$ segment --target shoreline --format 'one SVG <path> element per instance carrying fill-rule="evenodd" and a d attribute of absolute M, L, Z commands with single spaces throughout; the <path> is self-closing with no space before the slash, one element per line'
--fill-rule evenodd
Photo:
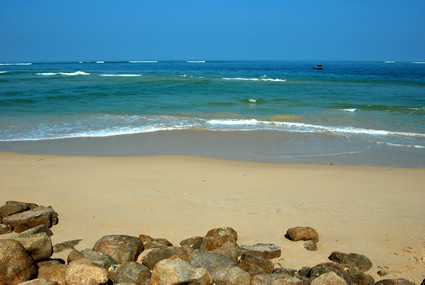
<path fill-rule="evenodd" d="M 59 224 L 52 228 L 54 243 L 83 238 L 77 249 L 91 248 L 98 239 L 107 234 L 125 234 L 137 236 L 142 233 L 157 237 L 166 237 L 175 245 L 185 238 L 198 235 L 204 236 L 209 229 L 227 226 L 234 228 L 239 234 L 239 245 L 251 245 L 261 242 L 275 243 L 282 248 L 282 258 L 276 261 L 286 267 L 298 269 L 324 262 L 332 251 L 353 252 L 368 256 L 373 261 L 373 268 L 368 272 L 377 280 L 384 279 L 375 273 L 382 268 L 390 274 L 383 278 L 406 278 L 419 284 L 425 274 L 424 206 L 425 194 L 424 187 L 425 168 L 406 168 L 342 165 L 265 163 L 227 160 L 189 156 L 164 155 L 158 156 L 73 156 L 0 152 L 0 176 L 2 183 L 1 205 L 11 199 L 53 207 L 59 214 Z M 287 229 L 296 226 L 310 226 L 316 229 L 320 235 L 319 249 L 315 252 L 304 250 L 302 242 L 292 242 L 283 237 Z M 56 256 L 66 259 L 67 251 Z"/>
<path fill-rule="evenodd" d="M 268 131 L 218 131 L 196 130 L 173 130 L 147 133 L 99 137 L 85 137 L 30 141 L 0 141 L 0 151 L 4 151 L 33 154 L 72 155 L 121 156 L 180 155 L 243 161 L 273 163 L 281 163 L 334 164 L 347 165 L 419 168 L 425 168 L 425 149 L 405 148 L 380 144 L 372 145 L 359 141 L 328 135 L 318 135 L 306 133 L 291 133 Z"/>

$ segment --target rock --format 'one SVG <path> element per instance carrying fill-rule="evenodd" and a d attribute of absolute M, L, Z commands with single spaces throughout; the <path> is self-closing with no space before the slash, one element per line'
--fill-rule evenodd
<path fill-rule="evenodd" d="M 183 248 L 179 247 L 167 247 L 165 248 L 160 248 L 154 249 L 151 251 L 143 258 L 142 263 L 146 266 L 151 269 L 153 269 L 156 263 L 164 259 L 168 259 L 174 256 L 178 257 L 183 260 L 187 261 L 189 260 L 189 256 L 185 250 Z"/>
<path fill-rule="evenodd" d="M 109 277 L 115 284 L 120 283 L 130 283 L 143 284 L 147 285 L 150 281 L 151 275 L 149 268 L 139 263 L 132 261 L 134 262 L 129 262 L 119 265 L 115 268 L 109 270 Z"/>
<path fill-rule="evenodd" d="M 196 284 L 203 285 L 212 284 L 212 279 L 210 273 L 204 268 L 198 268 L 191 265 L 185 261 L 179 258 L 174 258 L 170 259 L 165 259 L 158 262 L 155 266 L 152 272 L 151 285 L 161 285 L 184 284 Z"/>
<path fill-rule="evenodd" d="M 200 249 L 202 249 L 210 251 L 218 248 L 222 246 L 226 242 L 231 242 L 237 245 L 237 241 L 238 237 L 237 232 L 233 229 L 229 227 L 225 227 L 223 228 L 218 228 L 210 230 L 203 239 Z"/>
<path fill-rule="evenodd" d="M 35 261 L 50 258 L 53 253 L 52 243 L 50 238 L 45 232 L 38 233 L 29 235 L 19 236 L 15 237 L 14 239 L 21 243 L 27 251 Z"/>
<path fill-rule="evenodd" d="M 252 277 L 253 276 L 260 274 L 270 274 L 274 271 L 274 267 L 273 263 L 269 260 L 265 258 L 255 255 L 248 253 L 244 253 L 239 261 L 238 266 L 249 273 Z"/>
<path fill-rule="evenodd" d="M 184 240 L 183 239 L 180 243 L 181 246 L 187 246 L 196 249 L 200 249 L 201 246 L 203 241 L 203 237 L 197 236 L 189 238 L 188 238 Z"/>
<path fill-rule="evenodd" d="M 41 261 L 38 261 L 37 264 L 38 267 L 54 265 L 61 265 L 59 264 L 65 265 L 66 263 L 63 259 L 59 259 L 59 258 L 57 259 L 49 259 Z"/>
<path fill-rule="evenodd" d="M 41 278 L 36 278 L 38 279 L 33 279 L 33 280 L 20 283 L 18 284 L 21 285 L 56 285 L 60 284 L 54 281 L 48 280 Z"/>
<path fill-rule="evenodd" d="M 239 251 L 241 255 L 244 253 L 248 253 L 252 254 L 268 259 L 272 259 L 277 258 L 281 256 L 281 251 L 280 247 L 274 244 L 268 243 L 258 243 L 260 244 L 252 245 L 253 246 L 247 245 L 243 245 L 239 247 Z"/>
<path fill-rule="evenodd" d="M 15 284 L 29 280 L 33 275 L 37 272 L 36 267 L 32 259 L 28 254 L 23 246 L 17 241 L 9 239 L 0 240 L 0 284 Z"/>
<path fill-rule="evenodd" d="M 214 271 L 212 275 L 212 279 L 214 284 L 217 285 L 249 285 L 251 280 L 251 277 L 249 273 L 240 268 L 236 266 L 232 266 L 234 267 L 222 267 Z"/>
<path fill-rule="evenodd" d="M 273 270 L 273 274 L 282 274 L 289 275 L 293 277 L 296 277 L 297 271 L 297 270 L 289 268 L 278 267 Z"/>
<path fill-rule="evenodd" d="M 40 266 L 38 270 L 38 274 L 37 277 L 57 282 L 60 285 L 65 285 L 66 283 L 65 277 L 66 273 L 67 266 L 63 264 L 52 264 L 48 265 Z"/>
<path fill-rule="evenodd" d="M 75 250 L 73 250 L 68 254 L 67 261 L 68 264 L 74 261 L 78 261 L 77 260 L 85 258 L 84 254 L 79 251 L 74 249 Z"/>
<path fill-rule="evenodd" d="M 425 279 L 424 279 L 420 285 L 425 285 Z"/>
<path fill-rule="evenodd" d="M 14 201 L 7 201 L 6 204 L 0 207 L 0 218 L 4 218 L 8 216 L 26 211 L 38 206 L 35 204 L 22 202 Z"/>
<path fill-rule="evenodd" d="M 7 234 L 13 232 L 12 227 L 10 225 L 0 224 L 0 235 L 3 234 Z"/>
<path fill-rule="evenodd" d="M 75 249 L 74 247 L 80 243 L 81 239 L 75 239 L 77 240 L 64 241 L 66 242 L 59 243 L 53 246 L 53 252 L 57 253 L 66 250 L 70 250 Z"/>
<path fill-rule="evenodd" d="M 50 207 L 46 207 L 40 206 L 24 212 L 11 215 L 7 217 L 3 218 L 3 223 L 11 226 L 15 232 L 19 233 L 39 225 L 43 225 L 49 228 L 58 223 L 58 214 Z"/>
<path fill-rule="evenodd" d="M 72 262 L 67 266 L 65 275 L 66 285 L 86 285 L 103 284 L 107 284 L 108 280 L 108 273 L 106 269 L 90 264 L 84 264 L 76 262 Z"/>
<path fill-rule="evenodd" d="M 252 280 L 251 285 L 267 285 L 271 284 L 280 285 L 302 285 L 304 281 L 300 279 L 289 275 L 283 274 L 260 274 L 255 276 L 254 276 Z"/>
<path fill-rule="evenodd" d="M 237 245 L 232 242 L 226 241 L 222 246 L 212 251 L 225 256 L 232 260 L 232 261 L 237 262 L 238 260 L 239 253 Z"/>
<path fill-rule="evenodd" d="M 375 283 L 377 285 L 414 285 L 415 283 L 409 281 L 409 280 L 403 278 L 400 278 L 396 279 L 387 279 L 381 280 Z"/>
<path fill-rule="evenodd" d="M 116 265 L 117 263 L 113 258 L 101 252 L 99 252 L 89 249 L 85 249 L 81 251 L 81 252 L 85 258 L 89 259 L 93 264 L 99 266 L 108 270 L 111 266 Z"/>
<path fill-rule="evenodd" d="M 317 251 L 318 249 L 316 242 L 315 242 L 311 240 L 304 242 L 304 248 L 310 251 Z"/>
<path fill-rule="evenodd" d="M 189 262 L 192 266 L 205 268 L 212 274 L 219 269 L 223 267 L 233 267 L 238 265 L 236 263 L 225 256 L 211 251 L 201 250 L 194 250 L 192 254 L 189 257 Z"/>
<path fill-rule="evenodd" d="M 354 283 L 353 282 L 349 274 L 344 270 L 344 266 L 340 264 L 336 263 L 334 263 L 328 262 L 330 263 L 326 263 L 315 265 L 317 266 L 312 267 L 307 277 L 309 277 L 312 279 L 314 279 L 326 273 L 333 272 L 345 280 L 346 283 L 350 285 Z"/>
<path fill-rule="evenodd" d="M 18 234 L 17 237 L 22 237 L 34 234 L 43 232 L 47 234 L 49 237 L 53 235 L 52 231 L 47 227 L 43 225 L 39 225 L 24 231 Z"/>
<path fill-rule="evenodd" d="M 299 270 L 297 271 L 299 272 L 297 272 L 300 277 L 308 277 L 310 274 L 310 272 L 312 268 L 308 267 L 303 267 Z"/>
<path fill-rule="evenodd" d="M 139 236 L 139 240 L 143 243 L 149 242 L 153 242 L 152 241 L 154 238 L 148 235 L 144 234 L 140 234 Z"/>
<path fill-rule="evenodd" d="M 117 263 L 122 264 L 126 262 L 132 261 L 136 261 L 139 255 L 144 249 L 143 243 L 137 238 L 132 236 L 122 235 L 109 235 L 103 237 L 94 244 L 93 250 L 104 253 L 112 257 Z"/>
<path fill-rule="evenodd" d="M 287 230 L 287 234 L 285 236 L 289 239 L 293 241 L 297 241 L 302 240 L 304 241 L 311 240 L 315 242 L 319 242 L 319 236 L 316 230 L 310 227 L 295 227 Z"/>
<path fill-rule="evenodd" d="M 160 248 L 172 246 L 174 245 L 169 241 L 167 239 L 161 238 L 156 238 L 151 241 L 144 243 L 144 248 L 147 249 L 156 248 Z M 139 238 L 140 240 L 140 237 Z"/>
<path fill-rule="evenodd" d="M 330 260 L 338 263 L 356 267 L 362 271 L 364 272 L 372 268 L 372 262 L 366 256 L 355 253 L 351 253 L 347 254 L 341 252 L 333 251 L 329 257 Z"/>
<path fill-rule="evenodd" d="M 375 281 L 373 277 L 361 271 L 356 267 L 352 267 L 350 266 L 346 268 L 344 268 L 345 270 L 349 275 L 353 283 L 353 284 L 360 285 L 371 285 L 375 284 Z"/>
<path fill-rule="evenodd" d="M 376 273 L 381 277 L 389 274 L 384 270 L 380 270 Z"/>
<path fill-rule="evenodd" d="M 329 271 L 331 272 L 325 273 L 316 278 L 311 281 L 311 285 L 348 285 L 348 284 L 344 279 L 334 272 L 333 271 Z"/>

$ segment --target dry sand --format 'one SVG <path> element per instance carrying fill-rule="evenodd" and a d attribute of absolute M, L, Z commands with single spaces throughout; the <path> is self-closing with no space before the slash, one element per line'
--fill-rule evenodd
<path fill-rule="evenodd" d="M 233 227 L 239 234 L 239 244 L 254 244 L 262 242 L 277 243 L 282 249 L 282 258 L 274 260 L 283 266 L 298 269 L 324 262 L 332 251 L 352 252 L 364 254 L 372 260 L 374 266 L 369 272 L 376 280 L 383 279 L 375 273 L 381 268 L 390 273 L 386 278 L 404 277 L 419 284 L 425 276 L 425 169 L 328 165 L 306 165 L 253 163 L 181 156 L 109 157 L 30 155 L 2 152 L 0 156 L 0 204 L 13 200 L 32 202 L 46 206 L 51 205 L 59 213 L 60 221 L 53 229 L 53 243 L 83 238 L 77 249 L 91 248 L 98 239 L 107 234 L 127 234 L 137 236 L 142 233 L 167 238 L 176 245 L 184 238 L 205 234 L 209 229 L 226 226 Z M 310 226 L 316 229 L 320 236 L 319 249 L 315 252 L 305 250 L 302 242 L 292 242 L 283 237 L 287 229 L 296 226 Z M 61 257 L 67 257 L 65 251 Z"/>

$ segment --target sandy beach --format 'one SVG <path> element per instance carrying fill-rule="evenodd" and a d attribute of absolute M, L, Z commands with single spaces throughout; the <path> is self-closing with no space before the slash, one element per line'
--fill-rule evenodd
<path fill-rule="evenodd" d="M 107 234 L 127 234 L 137 236 L 142 233 L 157 237 L 167 238 L 176 245 L 187 237 L 204 235 L 211 228 L 230 226 L 239 233 L 239 245 L 266 242 L 275 243 L 282 248 L 282 258 L 274 260 L 283 266 L 296 269 L 325 262 L 332 251 L 352 252 L 367 255 L 373 263 L 373 268 L 368 272 L 377 280 L 384 279 L 375 273 L 381 268 L 389 273 L 385 278 L 403 277 L 417 283 L 421 282 L 425 275 L 425 168 L 407 168 L 302 164 L 280 164 L 245 162 L 183 156 L 69 156 L 0 152 L 1 205 L 10 200 L 26 201 L 52 207 L 59 213 L 60 223 L 52 228 L 54 243 L 75 239 L 82 239 L 77 249 L 91 248 L 98 239 Z M 321 236 L 317 251 L 313 252 L 305 250 L 302 242 L 292 242 L 283 237 L 287 229 L 296 226 L 309 226 L 315 228 Z M 67 252 L 61 252 L 58 257 L 66 258 Z"/>

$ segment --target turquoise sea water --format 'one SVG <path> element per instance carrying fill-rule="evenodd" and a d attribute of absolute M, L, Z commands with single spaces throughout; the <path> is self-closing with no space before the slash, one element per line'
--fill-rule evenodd
<path fill-rule="evenodd" d="M 421 62 L 322 62 L 324 70 L 312 69 L 318 62 L 296 61 L 130 61 L 116 62 L 94 61 L 88 62 L 45 63 L 0 63 L 0 142 L 46 140 L 85 137 L 101 137 L 175 130 L 238 131 L 268 131 L 285 134 L 288 138 L 303 138 L 300 144 L 306 142 L 305 137 L 314 138 L 312 144 L 328 144 L 330 137 L 335 140 L 339 152 L 353 153 L 372 148 L 385 147 L 388 153 L 407 152 L 414 156 L 425 158 L 425 64 Z M 276 147 L 286 142 L 276 141 Z M 318 145 L 311 145 L 312 150 Z"/>

